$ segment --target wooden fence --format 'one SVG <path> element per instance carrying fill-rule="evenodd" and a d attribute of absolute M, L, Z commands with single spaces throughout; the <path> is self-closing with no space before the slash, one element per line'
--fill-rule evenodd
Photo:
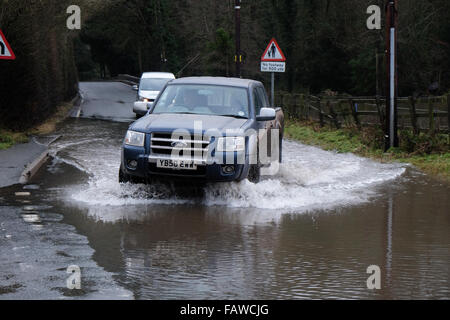
<path fill-rule="evenodd" d="M 330 96 L 317 96 L 302 94 L 276 93 L 275 97 L 276 105 L 281 105 L 287 117 L 293 119 L 318 121 L 322 127 L 327 123 L 338 128 L 345 126 L 378 125 L 385 126 L 386 102 L 385 97 L 352 97 Z M 422 131 L 431 132 L 449 133 L 450 113 L 450 95 L 435 97 L 422 97 L 418 98 L 408 97 L 404 97 L 398 98 L 398 104 L 397 108 L 398 116 L 398 129 L 410 128 L 417 134 Z"/>

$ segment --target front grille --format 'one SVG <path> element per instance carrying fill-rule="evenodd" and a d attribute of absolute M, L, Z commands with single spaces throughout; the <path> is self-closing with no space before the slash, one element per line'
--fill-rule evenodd
<path fill-rule="evenodd" d="M 174 154 L 180 157 L 185 158 L 198 158 L 199 155 L 203 159 L 207 157 L 209 145 L 210 143 L 209 138 L 199 135 L 190 135 L 190 138 L 187 140 L 181 138 L 179 139 L 173 139 L 171 133 L 152 133 L 151 138 L 151 155 L 171 155 L 173 151 Z"/>

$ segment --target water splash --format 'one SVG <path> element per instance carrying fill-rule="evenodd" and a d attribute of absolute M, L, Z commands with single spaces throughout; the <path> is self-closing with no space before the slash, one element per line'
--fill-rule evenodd
<path fill-rule="evenodd" d="M 285 209 L 294 209 L 298 212 L 310 210 L 350 205 L 365 202 L 375 195 L 375 186 L 397 178 L 405 172 L 405 166 L 398 164 L 382 164 L 350 154 L 338 154 L 291 141 L 284 141 L 284 160 L 277 175 L 267 177 L 260 183 L 254 184 L 246 180 L 239 182 L 207 184 L 202 191 L 203 195 L 201 199 L 180 195 L 174 187 L 166 184 L 144 185 L 119 184 L 117 176 L 120 163 L 120 140 L 115 138 L 115 143 L 111 143 L 111 137 L 98 137 L 91 139 L 83 139 L 75 143 L 70 143 L 62 141 L 53 148 L 56 163 L 63 162 L 73 165 L 90 176 L 86 185 L 72 186 L 65 191 L 65 196 L 69 201 L 91 206 L 119 206 L 163 204 L 200 204 L 208 206 L 224 206 L 234 208 L 254 208 L 274 210 Z"/>

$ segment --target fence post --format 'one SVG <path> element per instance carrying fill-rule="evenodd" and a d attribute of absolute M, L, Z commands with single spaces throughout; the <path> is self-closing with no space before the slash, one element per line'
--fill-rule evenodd
<path fill-rule="evenodd" d="M 304 96 L 305 96 L 304 94 L 300 94 L 300 101 L 297 113 L 298 118 L 301 120 L 303 120 L 304 101 Z"/>
<path fill-rule="evenodd" d="M 294 95 L 291 93 L 287 94 L 286 95 L 284 101 L 285 103 L 289 104 L 289 118 L 292 119 L 294 118 L 295 107 L 294 104 L 293 99 Z M 286 101 L 287 99 L 287 103 Z"/>
<path fill-rule="evenodd" d="M 430 97 L 428 97 L 428 103 L 429 121 L 429 132 L 432 136 L 435 132 L 435 128 L 434 113 L 432 101 L 432 98 Z"/>
<path fill-rule="evenodd" d="M 308 121 L 309 121 L 309 105 L 310 101 L 309 94 L 305 96 L 305 120 Z"/>
<path fill-rule="evenodd" d="M 414 135 L 416 135 L 419 133 L 417 125 L 417 121 L 416 112 L 415 102 L 416 102 L 413 96 L 411 96 L 409 97 L 410 107 L 410 114 L 413 131 Z"/>
<path fill-rule="evenodd" d="M 334 110 L 333 105 L 329 100 L 327 103 L 327 104 L 330 111 L 330 114 L 333 119 L 333 121 L 337 129 L 340 129 L 339 120 L 338 122 L 337 115 Z"/>
<path fill-rule="evenodd" d="M 348 116 L 348 115 L 345 110 L 346 109 L 345 104 L 346 103 L 342 100 L 339 100 L 338 105 L 338 113 L 340 113 L 342 117 L 343 126 L 347 127 L 349 125 Z"/>
<path fill-rule="evenodd" d="M 383 111 L 381 107 L 380 98 L 377 94 L 376 98 L 376 102 L 377 110 L 381 126 L 383 129 L 384 130 L 385 121 Z"/>
<path fill-rule="evenodd" d="M 322 103 L 320 97 L 319 98 L 318 105 L 319 115 L 319 119 L 320 127 L 324 127 L 324 121 L 323 116 Z"/>
<path fill-rule="evenodd" d="M 298 103 L 297 104 L 298 99 L 298 95 L 294 93 L 293 96 L 293 114 L 292 118 L 294 119 L 298 119 L 297 111 L 297 107 Z"/>
<path fill-rule="evenodd" d="M 447 99 L 447 110 L 448 126 L 448 134 L 450 138 L 450 92 L 449 95 L 448 93 L 446 97 Z"/>
<path fill-rule="evenodd" d="M 355 106 L 353 100 L 354 99 L 349 99 L 350 109 L 351 109 L 351 113 L 353 116 L 355 122 L 358 128 L 360 129 L 360 123 L 358 117 L 356 109 L 355 111 Z"/>

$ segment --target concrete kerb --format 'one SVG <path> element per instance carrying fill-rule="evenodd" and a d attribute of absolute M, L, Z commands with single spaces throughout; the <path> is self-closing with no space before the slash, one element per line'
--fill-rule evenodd
<path fill-rule="evenodd" d="M 27 184 L 32 177 L 37 173 L 43 164 L 47 161 L 49 157 L 49 153 L 47 149 L 32 162 L 28 164 L 24 171 L 23 171 L 19 180 L 20 185 L 21 184 Z"/>

